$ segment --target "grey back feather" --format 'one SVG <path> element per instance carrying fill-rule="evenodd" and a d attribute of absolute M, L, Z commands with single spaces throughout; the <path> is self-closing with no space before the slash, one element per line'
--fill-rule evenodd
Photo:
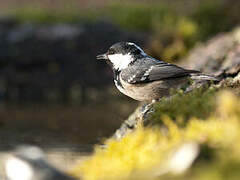
<path fill-rule="evenodd" d="M 135 61 L 133 65 L 123 70 L 122 69 L 121 78 L 125 81 L 132 84 L 143 83 L 154 81 L 167 79 L 172 78 L 176 78 L 181 77 L 188 76 L 193 73 L 200 73 L 199 71 L 191 70 L 187 70 L 178 66 L 168 63 L 159 60 L 153 59 L 150 57 L 145 57 L 136 61 Z"/>

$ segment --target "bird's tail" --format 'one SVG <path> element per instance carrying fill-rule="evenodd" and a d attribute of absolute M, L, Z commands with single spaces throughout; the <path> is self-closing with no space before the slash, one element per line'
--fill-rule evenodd
<path fill-rule="evenodd" d="M 194 73 L 192 74 L 191 75 L 191 79 L 196 80 L 211 81 L 220 81 L 220 78 L 216 77 L 212 75 L 210 75 L 199 73 Z"/>

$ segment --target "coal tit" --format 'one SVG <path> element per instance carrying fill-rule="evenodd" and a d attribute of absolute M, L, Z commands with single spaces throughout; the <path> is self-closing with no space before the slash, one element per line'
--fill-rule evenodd
<path fill-rule="evenodd" d="M 169 95 L 171 89 L 178 89 L 188 85 L 191 80 L 204 80 L 215 81 L 218 79 L 209 75 L 205 75 L 198 71 L 194 70 L 188 70 L 173 64 L 168 63 L 151 57 L 144 52 L 140 47 L 133 43 L 129 42 L 118 42 L 110 47 L 106 53 L 101 55 L 97 55 L 97 59 L 103 59 L 112 67 L 114 76 L 114 82 L 119 91 L 128 96 L 136 100 L 141 101 L 147 101 L 158 100 L 163 97 Z"/>

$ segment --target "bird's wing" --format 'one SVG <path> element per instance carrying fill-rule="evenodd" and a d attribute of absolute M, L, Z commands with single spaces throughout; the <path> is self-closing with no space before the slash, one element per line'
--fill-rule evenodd
<path fill-rule="evenodd" d="M 192 73 L 199 73 L 199 71 L 191 70 L 187 70 L 178 66 L 168 63 L 162 61 L 158 61 L 154 63 L 143 64 L 138 66 L 133 66 L 131 69 L 131 67 L 124 70 L 122 70 L 126 72 L 122 73 L 121 74 L 121 78 L 129 83 L 133 84 L 150 82 L 158 80 L 162 80 L 172 78 L 182 77 L 187 76 Z"/>

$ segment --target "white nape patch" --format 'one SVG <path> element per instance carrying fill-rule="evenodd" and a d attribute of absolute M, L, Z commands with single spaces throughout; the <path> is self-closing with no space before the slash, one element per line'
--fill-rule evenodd
<path fill-rule="evenodd" d="M 118 54 L 108 55 L 109 60 L 112 62 L 114 68 L 120 70 L 127 68 L 130 63 L 134 60 L 132 56 L 133 55 L 130 55 L 129 53 L 124 55 L 122 54 Z"/>
<path fill-rule="evenodd" d="M 31 180 L 33 175 L 33 172 L 31 167 L 26 163 L 25 162 L 14 157 L 12 157 L 7 160 L 5 167 L 7 177 L 11 180 Z"/>
<path fill-rule="evenodd" d="M 134 43 L 129 42 L 128 45 L 133 45 L 138 49 L 140 50 L 142 55 L 146 55 L 146 53 L 138 46 Z"/>

